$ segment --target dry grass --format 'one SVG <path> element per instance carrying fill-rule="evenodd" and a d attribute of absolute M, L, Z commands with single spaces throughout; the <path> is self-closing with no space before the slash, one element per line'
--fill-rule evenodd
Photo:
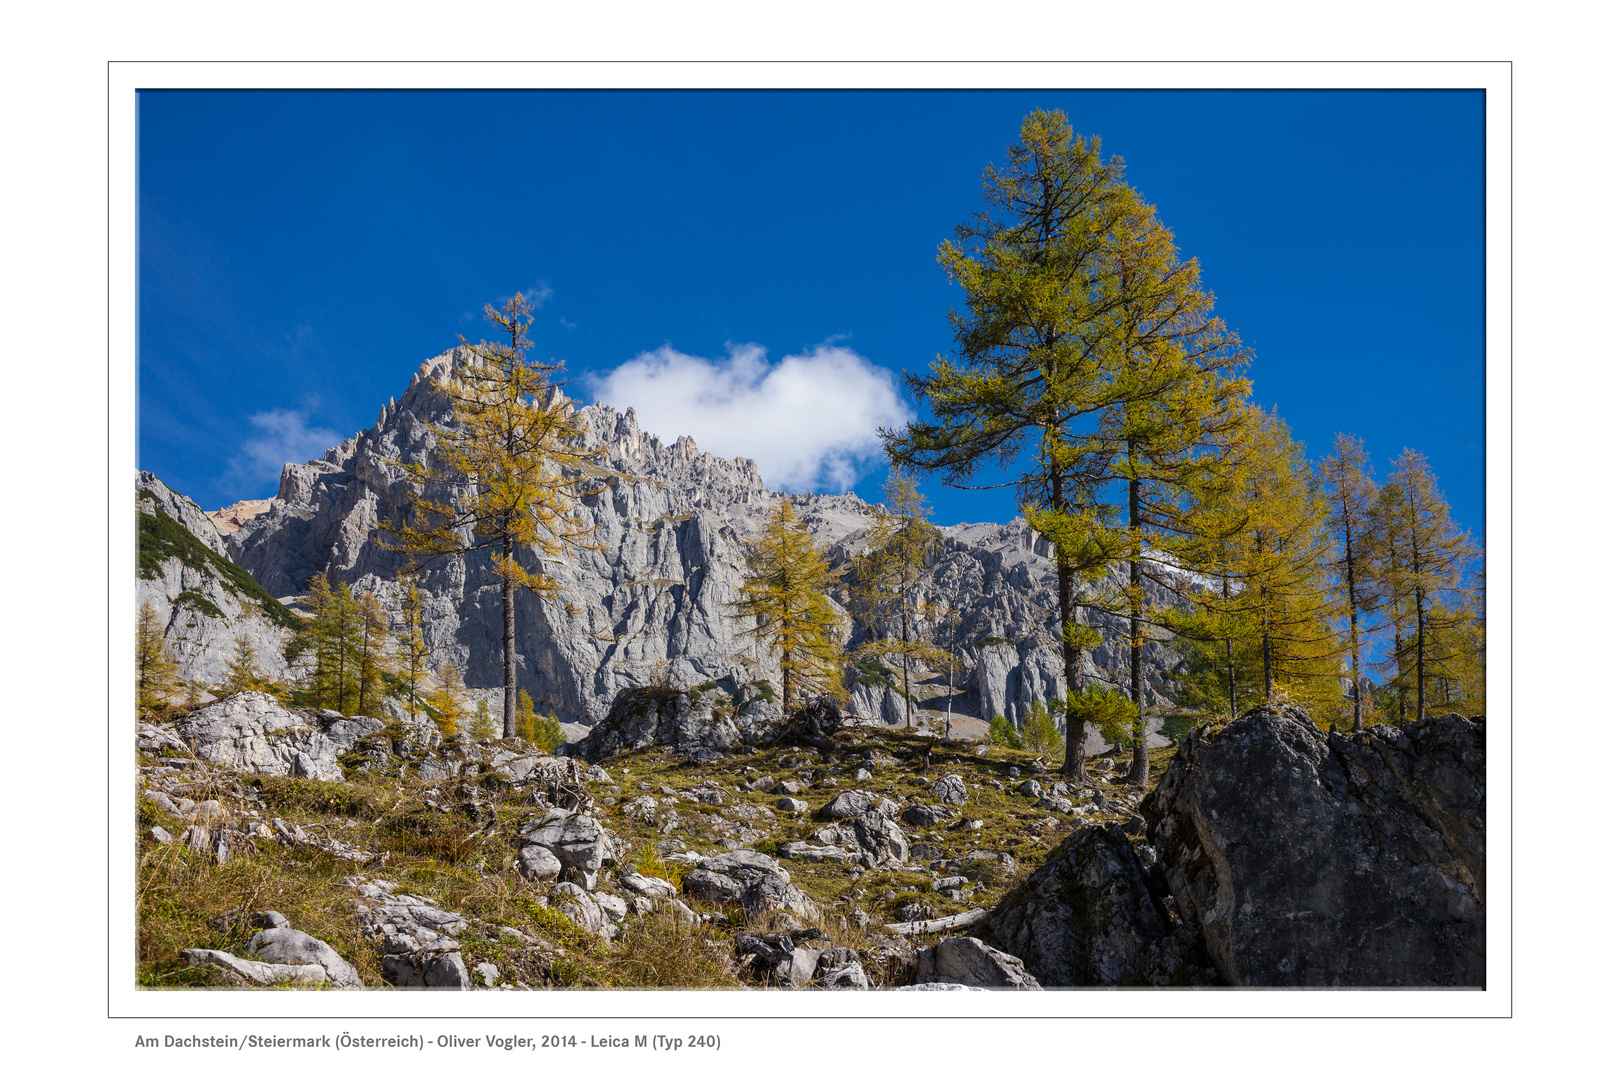
<path fill-rule="evenodd" d="M 691 925 L 681 913 L 667 906 L 642 918 L 628 919 L 604 966 L 610 984 L 620 987 L 731 989 L 740 988 L 731 954 L 731 939 L 717 936 L 704 927 Z"/>

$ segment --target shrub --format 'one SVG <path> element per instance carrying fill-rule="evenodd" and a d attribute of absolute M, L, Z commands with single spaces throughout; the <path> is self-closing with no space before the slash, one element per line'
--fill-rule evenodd
<path fill-rule="evenodd" d="M 1064 732 L 1052 710 L 1038 702 L 1030 707 L 1022 735 L 1025 749 L 1039 756 L 1051 759 L 1060 758 L 1064 752 Z"/>
<path fill-rule="evenodd" d="M 1023 749 L 1022 736 L 1015 726 L 1003 715 L 997 714 L 991 721 L 989 727 L 989 739 L 992 743 L 1013 749 Z"/>

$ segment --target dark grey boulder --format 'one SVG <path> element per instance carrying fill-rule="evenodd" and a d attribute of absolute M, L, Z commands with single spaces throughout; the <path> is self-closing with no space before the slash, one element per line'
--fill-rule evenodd
<path fill-rule="evenodd" d="M 1485 724 L 1448 713 L 1397 729 L 1380 725 L 1356 735 L 1320 732 L 1302 711 L 1287 706 L 1255 709 L 1210 738 L 1197 728 L 1187 737 L 1160 784 L 1141 804 L 1150 842 L 1159 853 L 1168 883 L 1225 980 L 1237 986 L 1483 987 L 1485 979 L 1484 841 Z"/>
<path fill-rule="evenodd" d="M 1117 826 L 1082 828 L 1066 839 L 1045 863 L 1005 896 L 978 929 L 984 941 L 1019 958 L 1042 986 L 1146 986 L 1205 985 L 1218 981 L 1195 933 L 1173 919 L 1163 900 L 1163 881 L 1156 882 L 1129 840 Z"/>

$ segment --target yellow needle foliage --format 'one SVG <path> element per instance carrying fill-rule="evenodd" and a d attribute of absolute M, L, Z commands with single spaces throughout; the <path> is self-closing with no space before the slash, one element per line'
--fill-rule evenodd
<path fill-rule="evenodd" d="M 538 593 L 556 593 L 557 581 L 538 567 L 545 559 L 558 557 L 566 546 L 582 544 L 591 527 L 578 510 L 583 494 L 580 467 L 596 453 L 580 445 L 583 431 L 578 415 L 561 395 L 552 393 L 551 377 L 562 365 L 531 363 L 527 357 L 533 309 L 519 292 L 499 310 L 486 304 L 485 318 L 506 335 L 506 342 L 465 344 L 471 360 L 455 367 L 436 388 L 452 402 L 452 422 L 433 428 L 438 443 L 435 456 L 425 465 L 403 466 L 421 488 L 413 489 L 411 514 L 394 532 L 397 539 L 389 546 L 410 556 L 405 571 L 412 574 L 436 559 L 487 550 L 502 586 L 505 689 L 503 737 L 515 737 L 517 705 L 514 593 L 518 587 Z"/>
<path fill-rule="evenodd" d="M 734 606 L 737 614 L 754 622 L 746 634 L 767 644 L 779 657 L 784 714 L 817 694 L 828 694 L 841 701 L 847 697 L 842 679 L 845 656 L 840 642 L 844 629 L 844 619 L 826 595 L 834 579 L 823 556 L 816 550 L 810 533 L 798 520 L 790 501 L 785 496 L 768 519 L 763 531 L 750 548 L 740 598 Z"/>

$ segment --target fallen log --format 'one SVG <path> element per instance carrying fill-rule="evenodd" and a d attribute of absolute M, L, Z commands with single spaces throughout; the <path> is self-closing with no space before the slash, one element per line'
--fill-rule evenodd
<path fill-rule="evenodd" d="M 986 909 L 977 908 L 952 916 L 928 920 L 886 924 L 885 928 L 891 932 L 905 936 L 940 932 L 970 926 L 984 918 L 988 913 Z"/>

